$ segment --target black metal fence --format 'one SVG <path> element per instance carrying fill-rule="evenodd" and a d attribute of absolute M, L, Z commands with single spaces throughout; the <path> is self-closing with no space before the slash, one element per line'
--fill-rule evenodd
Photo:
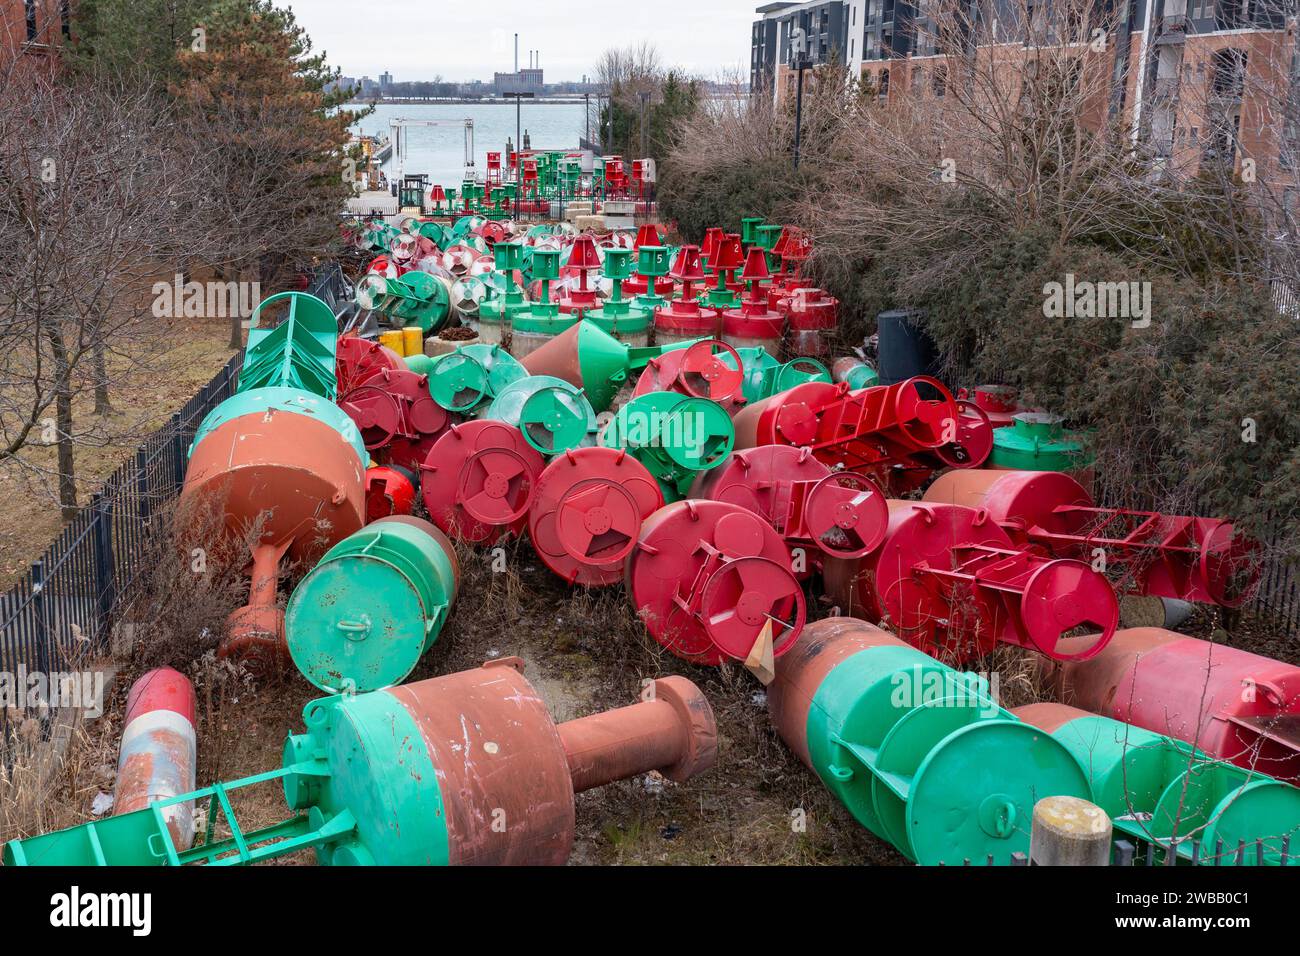
<path fill-rule="evenodd" d="M 209 411 L 233 393 L 243 355 L 235 354 L 223 369 L 139 447 L 135 455 L 119 467 L 17 584 L 0 597 L 0 672 L 48 675 L 71 668 L 78 662 L 107 649 L 115 613 L 138 595 L 147 575 L 149 552 L 155 547 L 154 518 L 177 495 L 184 476 L 188 450 L 198 426 Z M 7 714 L 0 706 L 0 759 L 7 739 Z M 50 701 L 47 718 L 56 715 L 58 699 Z"/>
<path fill-rule="evenodd" d="M 1241 841 L 1235 846 L 1227 846 L 1219 839 L 1212 851 L 1193 839 L 1189 844 L 1191 851 L 1190 859 L 1170 852 L 1152 842 L 1119 838 L 1112 841 L 1109 865 L 1122 867 L 1175 865 L 1180 863 L 1204 866 L 1235 866 L 1294 865 L 1295 857 L 1290 851 L 1290 837 L 1282 837 L 1280 848 L 1268 848 L 1262 839 L 1249 843 Z M 991 854 L 985 859 L 963 861 L 963 866 L 1029 866 L 1031 861 L 1026 853 L 1018 851 L 999 861 Z"/>

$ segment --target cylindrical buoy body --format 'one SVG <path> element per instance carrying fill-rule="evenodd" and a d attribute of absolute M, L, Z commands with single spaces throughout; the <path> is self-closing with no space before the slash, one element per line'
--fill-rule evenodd
<path fill-rule="evenodd" d="M 284 616 L 289 653 L 305 678 L 323 690 L 361 692 L 400 683 L 437 639 L 451 609 L 459 581 L 454 549 L 444 534 L 426 520 L 397 515 L 374 522 L 335 545 L 302 580 L 291 596 Z"/>
<path fill-rule="evenodd" d="M 864 621 L 831 617 L 806 627 L 790 652 L 776 662 L 776 679 L 768 689 L 768 708 L 780 735 L 861 824 L 922 865 L 994 862 L 1006 866 L 1014 853 L 1027 851 L 1032 806 L 1043 793 L 1089 797 L 1088 781 L 1074 757 L 1048 734 L 1022 722 L 998 706 L 985 679 L 957 672 Z"/>
<path fill-rule="evenodd" d="M 1117 631 L 1110 643 L 1092 659 L 1064 664 L 1055 674 L 1060 699 L 1080 707 L 1197 745 L 1205 753 L 1288 781 L 1300 777 L 1300 667 L 1234 648 L 1157 628 L 1131 628 Z"/>
<path fill-rule="evenodd" d="M 344 838 L 318 845 L 318 858 L 325 864 L 556 865 L 566 861 L 575 835 L 574 792 L 653 770 L 680 781 L 711 767 L 716 751 L 716 726 L 706 700 L 688 680 L 673 677 L 658 681 L 642 703 L 556 726 L 517 659 L 500 659 L 476 669 L 367 694 L 331 697 L 308 705 L 304 715 L 308 731 L 290 737 L 285 748 L 285 765 L 311 767 L 312 773 L 292 773 L 285 781 L 285 797 L 294 809 L 306 809 L 325 826 L 334 821 L 349 829 Z"/>
<path fill-rule="evenodd" d="M 140 810 L 157 801 L 169 799 L 195 790 L 196 758 L 196 698 L 190 679 L 170 668 L 162 667 L 148 672 L 136 680 L 129 691 L 120 748 L 113 812 L 118 815 Z M 194 806 L 190 803 L 179 803 L 164 808 L 162 814 L 173 842 L 178 849 L 189 848 L 194 838 Z"/>

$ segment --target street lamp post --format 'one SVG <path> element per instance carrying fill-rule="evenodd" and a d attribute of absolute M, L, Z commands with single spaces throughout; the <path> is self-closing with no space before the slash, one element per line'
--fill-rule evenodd
<path fill-rule="evenodd" d="M 523 98 L 533 98 L 534 92 L 513 91 L 499 94 L 504 98 L 514 97 L 516 101 L 516 148 L 515 177 L 516 185 L 514 207 L 514 215 L 517 222 L 520 215 L 520 195 L 522 191 L 522 163 L 521 112 L 521 102 Z"/>
<path fill-rule="evenodd" d="M 644 158 L 647 153 L 646 130 L 646 109 L 650 94 L 648 91 L 641 91 L 639 94 L 641 110 L 640 123 L 641 127 L 640 146 L 641 157 Z"/>

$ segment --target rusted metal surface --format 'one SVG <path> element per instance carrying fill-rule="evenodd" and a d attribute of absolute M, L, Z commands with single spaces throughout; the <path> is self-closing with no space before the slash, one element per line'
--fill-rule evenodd
<path fill-rule="evenodd" d="M 559 724 L 558 730 L 563 744 L 575 793 L 652 771 L 679 783 L 711 768 L 717 755 L 717 728 L 711 708 L 701 691 L 685 677 L 671 676 L 648 683 L 639 703 Z"/>
<path fill-rule="evenodd" d="M 829 673 L 843 660 L 867 648 L 886 646 L 905 647 L 905 643 L 881 628 L 853 617 L 832 617 L 808 624 L 791 650 L 776 664 L 776 678 L 767 688 L 768 709 L 778 733 L 805 765 L 813 767 L 806 735 L 809 714 L 815 694 Z"/>
<path fill-rule="evenodd" d="M 1039 702 L 1015 708 L 1012 712 L 1022 720 L 1049 733 L 1053 732 L 1068 722 L 1081 718 L 1094 716 L 1091 712 L 1065 704 L 1050 702 Z"/>
<path fill-rule="evenodd" d="M 114 816 L 143 809 L 153 802 L 178 796 L 195 790 L 196 752 L 195 722 L 197 706 L 193 686 L 187 677 L 170 668 L 159 668 L 143 674 L 130 688 L 125 712 L 113 806 Z M 194 839 L 193 803 L 180 803 L 164 808 L 163 817 L 175 845 L 181 849 L 189 847 Z"/>
<path fill-rule="evenodd" d="M 1300 779 L 1300 668 L 1262 656 L 1158 628 L 1121 629 L 1095 658 L 1049 669 L 1059 700 L 1190 743 L 1211 755 L 1288 780 Z"/>
<path fill-rule="evenodd" d="M 574 834 L 574 798 L 563 744 L 541 698 L 521 672 L 523 662 L 514 658 L 498 660 L 476 669 L 387 690 L 415 719 L 436 771 L 446 813 L 450 865 L 558 865 L 567 860 Z"/>
<path fill-rule="evenodd" d="M 716 756 L 716 726 L 709 703 L 690 681 L 676 676 L 653 681 L 637 704 L 555 725 L 539 695 L 522 673 L 522 660 L 506 657 L 479 668 L 387 690 L 414 718 L 436 771 L 446 818 L 451 865 L 556 865 L 566 861 L 574 839 L 574 793 L 656 770 L 671 780 L 683 781 L 712 767 Z"/>
<path fill-rule="evenodd" d="M 363 471 L 355 452 L 336 429 L 311 417 L 272 409 L 262 414 L 242 416 L 220 425 L 196 444 L 181 494 L 180 509 L 193 508 L 198 515 L 217 507 L 224 516 L 225 534 L 237 541 L 254 530 L 260 535 L 252 550 L 249 604 L 231 616 L 230 634 L 222 649 L 223 654 L 256 658 L 273 667 L 284 662 L 283 615 L 276 605 L 276 589 L 280 563 L 286 556 L 296 562 L 312 565 L 330 546 L 363 526 L 365 511 Z"/>
<path fill-rule="evenodd" d="M 553 337 L 543 345 L 522 358 L 521 363 L 530 375 L 545 375 L 558 378 L 577 387 L 583 387 L 583 373 L 578 341 L 582 326 L 576 323 L 563 332 Z"/>

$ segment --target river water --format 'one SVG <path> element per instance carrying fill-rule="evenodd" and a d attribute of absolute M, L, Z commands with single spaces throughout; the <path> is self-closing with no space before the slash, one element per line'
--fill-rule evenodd
<path fill-rule="evenodd" d="M 467 118 L 474 120 L 474 163 L 480 177 L 485 174 L 485 155 L 489 150 L 505 152 L 507 136 L 514 142 L 516 135 L 516 106 L 513 100 L 466 104 L 379 104 L 373 113 L 359 122 L 354 129 L 363 134 L 385 136 L 390 134 L 390 120 L 394 118 L 448 121 L 449 125 L 407 127 L 403 132 L 407 138 L 405 173 L 428 173 L 431 182 L 459 188 L 464 172 L 465 139 L 463 121 Z M 519 112 L 521 127 L 530 134 L 530 145 L 536 149 L 577 149 L 579 138 L 586 134 L 586 109 L 584 103 L 560 103 L 522 100 Z M 391 176 L 395 173 L 391 160 L 385 170 Z"/>

